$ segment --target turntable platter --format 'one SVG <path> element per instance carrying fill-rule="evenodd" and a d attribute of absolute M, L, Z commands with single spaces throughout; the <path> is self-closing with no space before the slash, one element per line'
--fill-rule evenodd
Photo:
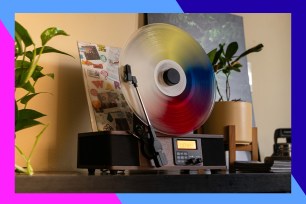
<path fill-rule="evenodd" d="M 206 121 L 209 116 L 214 104 L 215 94 L 215 83 L 214 72 L 208 57 L 202 47 L 186 32 L 172 25 L 159 23 L 145 26 L 141 28 L 132 35 L 130 39 L 121 52 L 119 73 L 120 77 L 122 91 L 129 105 L 134 112 L 142 121 L 146 123 L 145 117 L 136 93 L 133 86 L 129 83 L 124 81 L 123 66 L 127 64 L 131 65 L 132 74 L 137 77 L 138 83 L 138 89 L 141 96 L 149 118 L 155 130 L 165 134 L 178 135 L 184 135 L 200 127 Z"/>

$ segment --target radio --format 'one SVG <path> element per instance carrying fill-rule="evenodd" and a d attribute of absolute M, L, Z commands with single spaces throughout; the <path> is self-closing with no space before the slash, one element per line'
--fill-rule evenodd
<path fill-rule="evenodd" d="M 106 132 L 82 133 L 78 134 L 78 153 L 77 168 L 87 168 L 90 174 L 94 173 L 95 169 L 116 170 L 186 170 L 215 169 L 225 169 L 225 160 L 223 136 L 215 135 L 192 134 L 181 137 L 162 136 L 158 137 L 161 144 L 167 160 L 167 164 L 161 167 L 156 167 L 154 163 L 147 159 L 142 152 L 141 143 L 138 138 L 127 132 L 123 131 L 104 131 Z"/>

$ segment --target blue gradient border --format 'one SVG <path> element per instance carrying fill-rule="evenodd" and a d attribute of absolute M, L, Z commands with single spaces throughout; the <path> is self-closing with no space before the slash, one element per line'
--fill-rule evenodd
<path fill-rule="evenodd" d="M 306 107 L 302 99 L 304 93 L 306 70 L 305 66 L 303 62 L 306 44 L 305 36 L 306 36 L 304 19 L 306 19 L 305 4 L 302 0 L 255 0 L 251 1 L 241 0 L 230 1 L 226 0 L 212 1 L 184 0 L 156 0 L 152 1 L 134 0 L 115 0 L 107 2 L 96 0 L 91 0 L 86 2 L 79 0 L 51 0 L 40 1 L 30 0 L 26 1 L 10 0 L 0 0 L 0 18 L 12 36 L 14 36 L 14 17 L 15 13 L 114 13 L 178 13 L 182 12 L 237 13 L 265 13 L 292 13 L 292 118 L 293 146 L 292 153 L 293 159 L 292 166 L 293 170 L 292 185 L 292 194 L 117 194 L 122 203 L 163 203 L 167 202 L 178 203 L 201 203 L 209 201 L 216 203 L 218 202 L 237 203 L 247 200 L 248 203 L 301 203 L 305 202 L 305 195 L 301 188 L 306 190 L 306 173 L 305 150 L 306 140 L 304 124 L 306 112 Z M 6 184 L 0 181 L 1 186 Z"/>

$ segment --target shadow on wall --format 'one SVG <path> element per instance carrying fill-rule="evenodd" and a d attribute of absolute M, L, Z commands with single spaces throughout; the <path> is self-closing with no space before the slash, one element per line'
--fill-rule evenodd
<path fill-rule="evenodd" d="M 79 132 L 92 131 L 91 129 L 89 113 L 88 108 L 85 91 L 81 66 L 79 64 L 79 58 L 74 59 L 75 61 L 75 66 L 65 66 L 65 59 L 60 57 L 59 64 L 63 64 L 63 67 L 59 67 L 58 78 L 58 101 L 57 116 L 57 132 L 54 150 L 53 154 L 49 154 L 54 160 L 54 167 L 50 166 L 50 169 L 55 168 L 56 171 L 72 171 L 76 170 L 77 158 L 77 137 Z"/>

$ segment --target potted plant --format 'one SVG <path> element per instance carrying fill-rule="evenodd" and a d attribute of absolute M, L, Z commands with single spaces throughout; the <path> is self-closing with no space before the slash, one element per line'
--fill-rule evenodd
<path fill-rule="evenodd" d="M 220 44 L 219 47 L 214 49 L 207 54 L 212 64 L 217 80 L 217 75 L 222 74 L 225 76 L 225 94 L 222 94 L 220 90 L 220 85 L 216 79 L 216 91 L 220 98 L 215 104 L 211 114 L 209 118 L 199 131 L 200 133 L 220 134 L 225 135 L 226 140 L 226 134 L 225 127 L 229 125 L 236 125 L 236 143 L 250 143 L 252 140 L 252 107 L 251 103 L 247 102 L 241 101 L 241 99 L 231 99 L 231 74 L 234 72 L 241 72 L 242 64 L 238 61 L 242 58 L 252 53 L 261 51 L 264 45 L 259 44 L 249 49 L 237 56 L 236 54 L 238 50 L 238 42 L 231 42 L 227 47 L 223 44 Z"/>
<path fill-rule="evenodd" d="M 23 90 L 24 95 L 19 98 L 15 98 L 15 138 L 17 132 L 21 131 L 24 129 L 33 127 L 39 125 L 43 126 L 42 127 L 41 131 L 37 134 L 29 155 L 25 155 L 22 149 L 19 145 L 15 144 L 15 147 L 19 153 L 26 162 L 26 167 L 22 167 L 16 164 L 15 165 L 15 171 L 20 173 L 21 172 L 29 175 L 33 175 L 34 171 L 31 164 L 31 160 L 36 147 L 41 137 L 48 126 L 49 125 L 41 123 L 38 119 L 47 115 L 35 110 L 27 107 L 30 101 L 35 97 L 42 94 L 46 93 L 48 92 L 36 92 L 35 88 L 39 79 L 46 77 L 54 78 L 54 73 L 44 73 L 44 68 L 38 64 L 41 56 L 48 53 L 55 53 L 67 55 L 73 57 L 66 53 L 46 45 L 50 40 L 57 36 L 68 36 L 68 34 L 64 31 L 55 27 L 51 27 L 42 32 L 40 36 L 41 38 L 41 45 L 39 48 L 33 41 L 27 30 L 19 23 L 15 21 L 15 91 L 21 89 Z"/>

